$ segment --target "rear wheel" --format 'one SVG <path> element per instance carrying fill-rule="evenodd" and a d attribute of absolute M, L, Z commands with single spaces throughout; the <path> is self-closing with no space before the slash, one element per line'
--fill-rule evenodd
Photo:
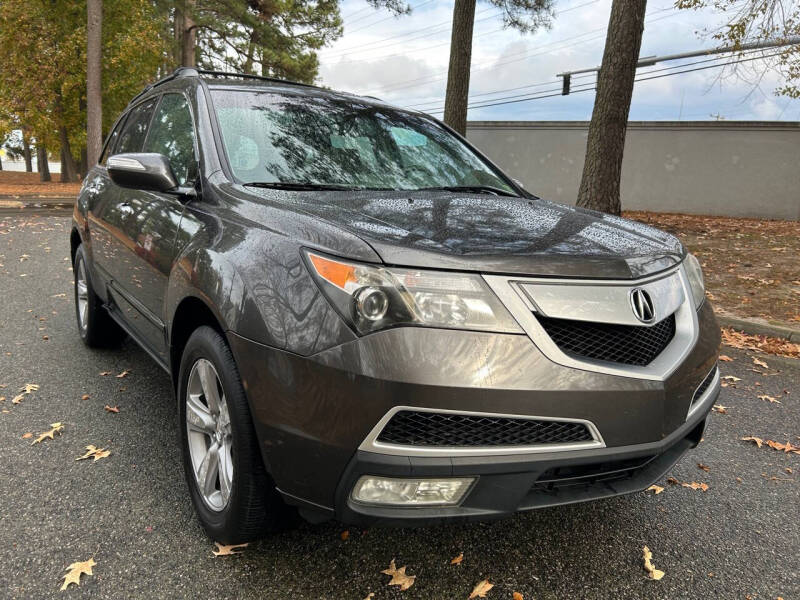
<path fill-rule="evenodd" d="M 105 347 L 117 345 L 125 338 L 126 334 L 109 315 L 103 307 L 100 299 L 95 293 L 89 273 L 84 246 L 80 245 L 77 249 L 73 266 L 74 278 L 74 290 L 77 326 L 82 339 L 87 346 L 94 347 Z"/>
<path fill-rule="evenodd" d="M 220 334 L 210 327 L 204 326 L 197 329 L 187 342 L 181 361 L 178 386 L 179 424 L 186 478 L 194 506 L 204 528 L 215 541 L 230 544 L 250 541 L 280 528 L 291 514 L 282 501 L 264 467 L 249 409 L 238 371 L 229 348 Z"/>

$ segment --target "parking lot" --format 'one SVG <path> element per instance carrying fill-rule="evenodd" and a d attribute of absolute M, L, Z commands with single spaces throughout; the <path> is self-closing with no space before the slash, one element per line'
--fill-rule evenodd
<path fill-rule="evenodd" d="M 515 591 L 526 598 L 800 598 L 800 455 L 740 440 L 746 435 L 800 446 L 800 366 L 762 354 L 757 356 L 767 367 L 754 363 L 754 353 L 724 348 L 731 361 L 721 363 L 723 376 L 731 376 L 719 400 L 724 412 L 714 412 L 704 441 L 669 473 L 679 482 L 708 484 L 707 492 L 661 481 L 662 493 L 647 492 L 586 504 L 544 509 L 499 522 L 415 529 L 349 529 L 336 523 L 301 525 L 248 546 L 239 556 L 213 557 L 214 544 L 200 528 L 190 504 L 180 462 L 174 401 L 168 376 L 130 341 L 119 350 L 93 351 L 82 345 L 75 328 L 67 217 L 17 212 L 0 214 L 0 398 L 0 482 L 0 596 L 11 598 L 83 597 L 124 598 L 140 595 L 155 598 L 366 598 L 466 599 L 476 584 L 486 578 L 495 586 L 486 597 L 510 599 Z M 67 566 L 93 557 L 93 576 L 82 576 L 80 586 L 58 591 Z M 380 573 L 394 559 L 417 579 L 408 591 L 386 586 L 389 577 Z M 652 549 L 654 565 L 667 573 L 661 581 L 650 580 L 643 568 L 642 546 Z M 112 451 L 109 457 L 96 461 L 76 461 L 89 443 Z M 36 445 L 30 442 L 59 421 L 64 431 Z M 15 404 L 12 400 L 28 382 L 39 386 Z M 451 566 L 451 559 L 463 553 L 463 562 Z"/>

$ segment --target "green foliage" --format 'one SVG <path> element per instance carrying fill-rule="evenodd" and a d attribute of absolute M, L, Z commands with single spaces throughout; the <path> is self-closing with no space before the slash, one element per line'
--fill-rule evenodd
<path fill-rule="evenodd" d="M 554 0 L 488 0 L 491 4 L 503 10 L 503 19 L 505 27 L 511 27 L 523 33 L 531 33 L 541 28 L 549 28 L 555 15 L 553 8 Z"/>
<path fill-rule="evenodd" d="M 747 43 L 796 37 L 800 36 L 800 3 L 781 0 L 676 0 L 675 4 L 677 8 L 694 10 L 710 8 L 724 15 L 725 21 L 713 34 L 713 38 L 725 46 L 732 46 L 738 48 Z M 800 88 L 796 82 L 800 82 L 800 45 L 786 46 L 778 57 L 777 66 L 784 76 L 786 83 L 777 89 L 775 93 L 795 98 L 800 98 Z"/>

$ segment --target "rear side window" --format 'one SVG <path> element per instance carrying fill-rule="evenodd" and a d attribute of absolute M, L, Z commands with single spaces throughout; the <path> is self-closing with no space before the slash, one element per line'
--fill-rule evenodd
<path fill-rule="evenodd" d="M 196 161 L 194 149 L 194 130 L 191 112 L 187 100 L 183 95 L 171 93 L 163 96 L 150 128 L 150 132 L 145 143 L 144 151 L 163 154 L 168 158 L 178 184 L 182 186 L 194 180 L 196 176 Z"/>
<path fill-rule="evenodd" d="M 113 149 L 125 122 L 125 118 L 121 118 L 118 122 L 108 138 L 102 154 L 98 162 L 101 165 L 105 165 L 108 157 Z"/>
<path fill-rule="evenodd" d="M 155 104 L 157 99 L 155 98 L 141 104 L 132 110 L 126 122 L 121 134 L 116 148 L 114 154 L 134 152 L 141 152 L 147 133 Z"/>

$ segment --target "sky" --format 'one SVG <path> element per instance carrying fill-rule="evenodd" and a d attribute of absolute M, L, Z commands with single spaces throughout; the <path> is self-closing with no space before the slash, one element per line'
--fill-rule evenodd
<path fill-rule="evenodd" d="M 476 8 L 469 104 L 487 105 L 514 99 L 513 103 L 469 108 L 469 120 L 590 120 L 594 96 L 594 75 L 573 76 L 572 90 L 589 90 L 560 96 L 561 80 L 557 73 L 600 66 L 612 0 L 554 0 L 556 14 L 550 29 L 527 34 L 504 28 L 500 9 L 479 0 Z M 379 97 L 393 104 L 423 110 L 440 117 L 446 81 L 453 3 L 449 0 L 410 0 L 413 14 L 396 18 L 384 9 L 374 10 L 363 0 L 345 0 L 341 5 L 345 35 L 320 53 L 320 83 L 340 90 Z M 766 59 L 751 60 L 738 66 L 706 68 L 733 60 L 729 56 L 710 61 L 706 56 L 666 62 L 638 69 L 637 78 L 653 77 L 635 84 L 630 120 L 800 120 L 800 101 L 773 94 L 783 80 Z M 725 21 L 723 16 L 712 11 L 676 10 L 670 0 L 649 1 L 640 58 L 708 49 L 719 45 L 710 34 Z M 528 96 L 550 94 L 554 97 L 526 100 Z M 674 74 L 680 70 L 705 68 L 689 73 Z"/>

